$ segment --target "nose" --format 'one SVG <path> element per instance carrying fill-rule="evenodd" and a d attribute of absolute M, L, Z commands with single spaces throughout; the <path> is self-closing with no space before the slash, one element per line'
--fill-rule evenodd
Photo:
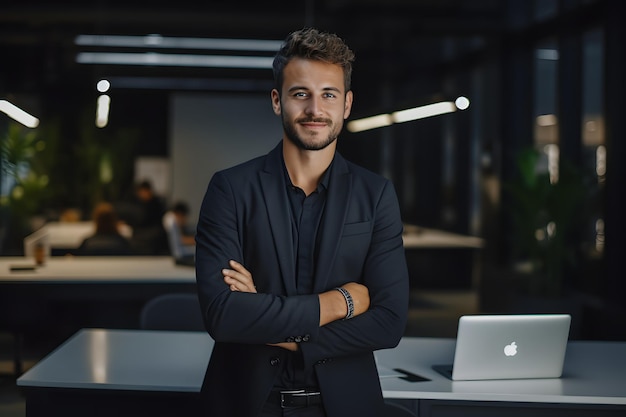
<path fill-rule="evenodd" d="M 322 102 L 321 98 L 316 97 L 312 96 L 308 102 L 308 104 L 305 110 L 306 114 L 313 115 L 315 115 L 314 116 L 323 114 Z"/>

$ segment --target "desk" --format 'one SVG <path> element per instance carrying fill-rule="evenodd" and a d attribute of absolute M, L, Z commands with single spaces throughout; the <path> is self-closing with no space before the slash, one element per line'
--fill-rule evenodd
<path fill-rule="evenodd" d="M 144 303 L 155 296 L 169 292 L 196 292 L 195 269 L 191 267 L 176 265 L 172 257 L 48 257 L 44 265 L 33 270 L 17 272 L 11 271 L 11 266 L 34 264 L 30 259 L 22 257 L 0 257 L 0 328 L 16 333 L 49 334 L 60 342 L 82 327 L 139 328 L 139 313 Z M 18 374 L 20 363 L 19 353 L 16 349 L 15 362 Z"/>
<path fill-rule="evenodd" d="M 49 257 L 43 266 L 27 271 L 12 271 L 10 267 L 34 264 L 26 258 L 14 257 L 0 258 L 0 305 L 13 304 L 23 307 L 27 305 L 37 306 L 58 302 L 110 302 L 119 307 L 124 300 L 134 300 L 145 301 L 164 292 L 185 291 L 195 291 L 195 268 L 177 265 L 172 257 L 68 257 Z M 9 314 L 14 315 L 11 309 L 6 309 Z M 87 327 L 95 326 L 91 323 Z"/>
<path fill-rule="evenodd" d="M 393 368 L 400 368 L 430 379 L 430 381 L 413 383 L 397 378 L 385 378 L 381 380 L 385 398 L 400 399 L 420 416 L 552 416 L 626 416 L 626 342 L 570 341 L 567 348 L 562 379 L 499 380 L 495 381 L 451 381 L 432 369 L 432 365 L 443 365 L 453 363 L 455 339 L 421 338 L 403 338 L 397 348 L 376 352 L 378 363 Z"/>
<path fill-rule="evenodd" d="M 41 284 L 57 285 L 62 284 L 178 284 L 195 284 L 195 268 L 177 265 L 172 257 L 167 256 L 101 257 L 64 256 L 62 257 L 48 257 L 44 265 L 32 271 L 15 272 L 10 270 L 10 266 L 32 265 L 33 261 L 29 258 L 23 257 L 0 257 L 0 285 Z"/>
<path fill-rule="evenodd" d="M 49 222 L 36 231 L 24 238 L 24 252 L 26 256 L 31 257 L 33 253 L 33 246 L 37 243 L 43 244 L 48 255 L 64 255 L 67 253 L 71 253 L 79 247 L 84 239 L 92 235 L 95 231 L 95 223 L 92 221 L 81 221 L 79 222 Z M 122 235 L 131 240 L 133 232 L 131 227 L 125 224 L 120 226 L 119 230 Z"/>
<path fill-rule="evenodd" d="M 126 330 L 83 329 L 19 378 L 16 384 L 25 392 L 28 417 L 46 416 L 103 415 L 125 416 L 135 414 L 156 416 L 167 415 L 197 415 L 200 388 L 213 343 L 208 334 L 197 332 L 166 332 Z M 554 415 L 624 415 L 626 411 L 626 342 L 570 342 L 566 354 L 564 375 L 562 379 L 453 382 L 434 371 L 432 365 L 450 363 L 454 353 L 454 339 L 404 338 L 396 349 L 380 351 L 375 354 L 381 370 L 399 368 L 430 378 L 425 382 L 410 382 L 388 374 L 380 378 L 385 398 L 408 405 L 420 416 L 485 415 L 525 415 L 532 409 L 533 416 Z"/>

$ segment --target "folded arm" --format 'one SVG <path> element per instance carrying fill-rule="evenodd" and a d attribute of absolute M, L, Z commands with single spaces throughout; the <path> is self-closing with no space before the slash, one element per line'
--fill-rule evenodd
<path fill-rule="evenodd" d="M 349 310 L 347 301 L 341 291 L 335 289 L 318 294 L 320 307 L 319 327 L 321 327 L 334 321 L 346 318 Z M 235 291 L 253 293 L 257 292 L 251 272 L 246 269 L 241 263 L 231 260 L 228 265 L 233 269 L 226 268 L 222 270 L 224 281 L 229 287 L 231 291 Z M 348 282 L 341 287 L 347 291 L 353 304 L 353 312 L 352 316 L 355 317 L 367 311 L 370 302 L 368 288 L 361 284 L 353 282 Z M 293 351 L 297 350 L 298 344 L 294 342 L 271 343 L 271 345 L 278 346 Z"/>
<path fill-rule="evenodd" d="M 342 237 L 335 256 L 327 291 L 321 294 L 286 295 L 288 269 L 281 269 L 274 260 L 277 254 L 275 246 L 289 239 L 289 231 L 268 224 L 264 197 L 248 179 L 234 179 L 216 174 L 205 196 L 198 224 L 196 252 L 196 272 L 199 295 L 207 329 L 217 342 L 256 344 L 286 343 L 294 336 L 303 336 L 299 346 L 306 364 L 312 364 L 322 359 L 355 354 L 390 347 L 397 343 L 403 334 L 408 304 L 408 277 L 402 244 L 402 225 L 393 187 L 389 184 L 382 188 L 359 187 L 360 192 L 366 189 L 371 192 L 354 193 L 364 202 L 356 202 L 351 206 L 360 208 L 353 219 L 364 219 L 365 223 L 349 229 L 351 233 Z M 355 281 L 366 287 L 368 298 L 360 298 L 357 286 L 349 289 L 355 301 L 363 303 L 363 312 L 350 320 L 344 320 L 347 310 L 342 294 L 331 288 Z M 254 281 L 244 282 L 244 287 L 236 292 L 237 283 L 224 281 L 224 268 L 234 270 L 228 262 L 232 259 L 241 261 L 254 272 Z M 370 205 L 373 199 L 377 199 L 369 220 L 360 214 L 361 208 Z M 360 267 L 354 262 L 364 262 Z"/>

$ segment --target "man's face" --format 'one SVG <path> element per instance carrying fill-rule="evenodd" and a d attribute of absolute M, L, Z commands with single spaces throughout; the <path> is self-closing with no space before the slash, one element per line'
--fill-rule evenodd
<path fill-rule="evenodd" d="M 282 118 L 284 132 L 287 139 L 292 142 L 301 149 L 308 150 L 322 150 L 335 141 L 342 129 L 344 119 L 349 116 L 352 103 L 352 91 L 345 93 L 343 69 L 339 66 L 318 61 L 302 59 L 293 59 L 284 67 L 284 77 L 282 95 L 276 90 L 272 90 L 272 101 L 274 112 Z"/>

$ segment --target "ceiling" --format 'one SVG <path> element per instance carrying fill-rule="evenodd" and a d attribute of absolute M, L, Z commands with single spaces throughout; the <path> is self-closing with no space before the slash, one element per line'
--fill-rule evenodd
<path fill-rule="evenodd" d="M 305 26 L 315 26 L 341 35 L 356 53 L 355 80 L 363 85 L 382 77 L 395 80 L 412 77 L 462 53 L 464 45 L 478 45 L 502 33 L 505 0 L 310 0 L 299 2 L 265 2 L 241 0 L 199 2 L 186 0 L 141 2 L 136 0 L 50 1 L 26 1 L 0 6 L 0 52 L 4 63 L 0 72 L 0 93 L 33 93 L 48 90 L 79 88 L 92 88 L 99 77 L 113 77 L 126 83 L 117 85 L 136 88 L 213 90 L 264 89 L 271 78 L 270 70 L 163 67 L 76 64 L 76 53 L 105 50 L 74 44 L 78 34 L 141 35 L 159 34 L 163 36 L 256 39 L 281 40 L 292 30 Z M 121 48 L 112 48 L 112 52 L 120 52 Z"/>

